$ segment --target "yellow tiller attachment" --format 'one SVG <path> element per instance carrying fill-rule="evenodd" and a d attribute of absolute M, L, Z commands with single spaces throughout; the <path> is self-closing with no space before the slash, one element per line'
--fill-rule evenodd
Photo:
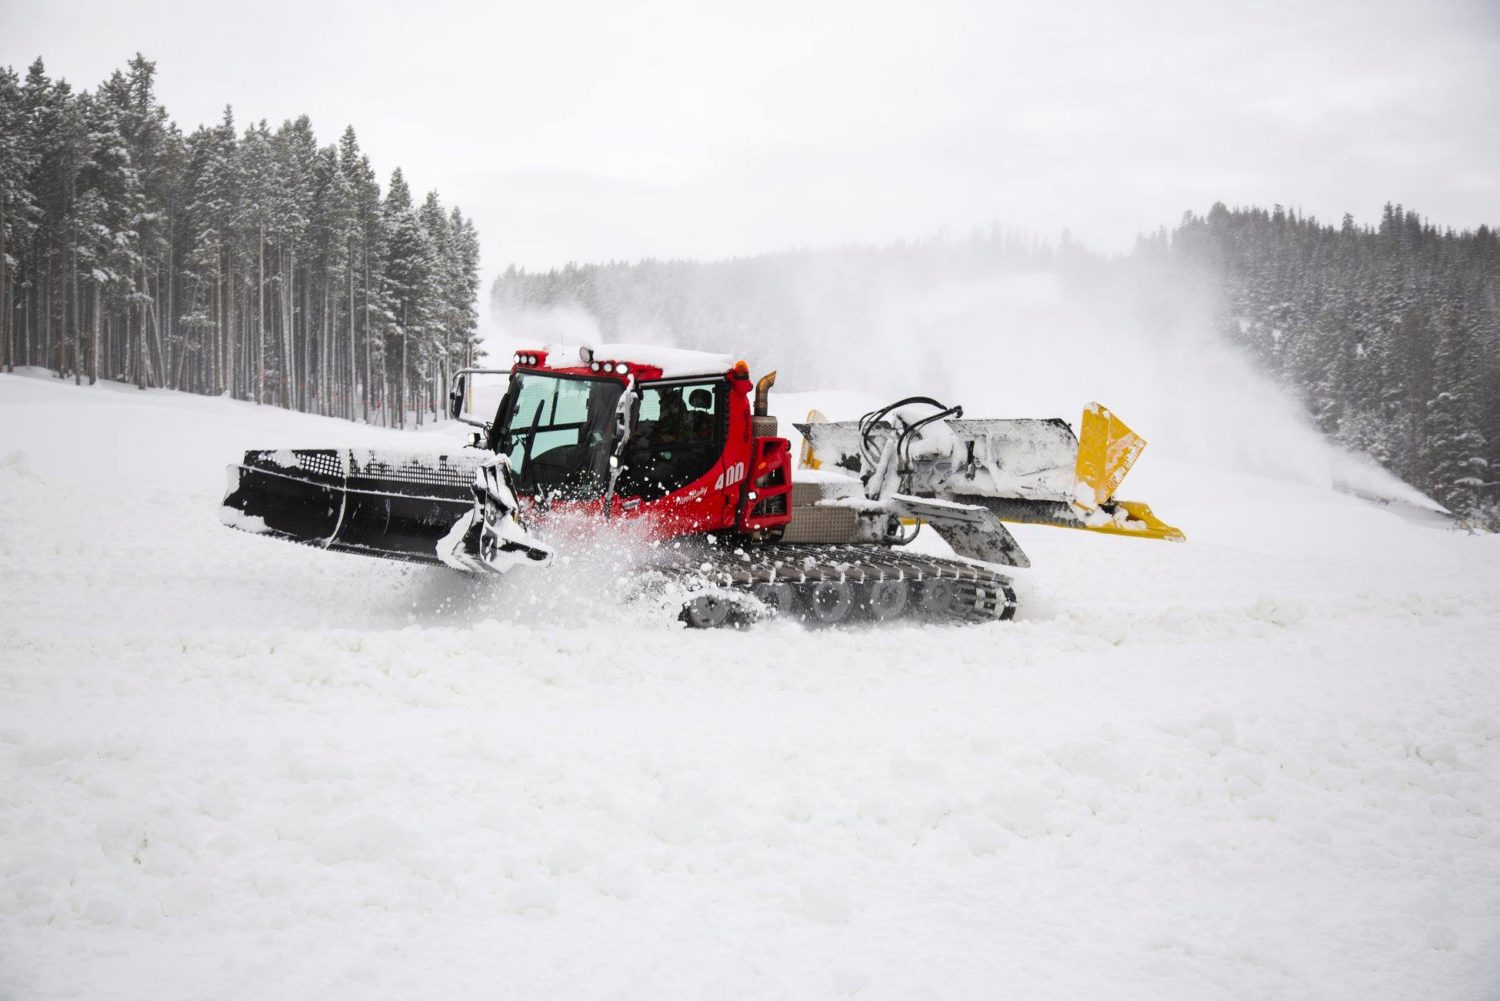
<path fill-rule="evenodd" d="M 1179 541 L 1186 541 L 1182 531 L 1159 520 L 1145 503 L 1113 499 L 1113 494 L 1148 443 L 1107 408 L 1097 403 L 1090 403 L 1082 413 L 1076 465 L 1075 507 L 1079 509 L 1083 528 L 1104 533 Z M 1106 505 L 1114 507 L 1114 514 L 1099 509 Z"/>

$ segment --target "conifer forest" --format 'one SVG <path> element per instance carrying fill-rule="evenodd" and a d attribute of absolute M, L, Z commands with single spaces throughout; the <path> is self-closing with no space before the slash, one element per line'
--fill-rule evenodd
<path fill-rule="evenodd" d="M 574 306 L 592 316 L 607 337 L 649 327 L 680 344 L 727 350 L 772 335 L 784 352 L 807 352 L 845 312 L 852 327 L 877 321 L 870 308 L 894 289 L 908 295 L 995 275 L 1045 271 L 1060 275 L 1067 297 L 1105 302 L 1106 323 L 1126 315 L 1151 328 L 1187 330 L 1191 337 L 1222 336 L 1248 353 L 1304 403 L 1312 422 L 1341 445 L 1366 454 L 1470 523 L 1500 526 L 1500 252 L 1500 237 L 1488 226 L 1462 231 L 1439 229 L 1416 213 L 1388 204 L 1378 224 L 1360 225 L 1347 215 L 1336 227 L 1281 207 L 1230 209 L 1216 204 L 1206 215 L 1186 214 L 1177 227 L 1141 237 L 1130 254 L 1103 257 L 1066 238 L 1056 245 L 991 227 L 962 238 L 943 236 L 888 245 L 798 251 L 710 262 L 651 260 L 636 263 L 572 264 L 540 273 L 511 268 L 495 280 L 490 297 L 497 312 Z M 998 349 L 1006 336 L 1031 336 L 1033 330 L 993 331 Z"/>
<path fill-rule="evenodd" d="M 272 128 L 264 120 L 240 127 L 227 107 L 220 122 L 183 134 L 154 94 L 155 64 L 139 55 L 92 90 L 75 90 L 67 81 L 50 79 L 40 58 L 23 74 L 0 67 L 0 365 L 41 366 L 76 381 L 110 380 L 235 398 L 326 415 L 403 426 L 440 411 L 448 376 L 475 357 L 479 247 L 475 227 L 457 208 L 445 208 L 435 191 L 416 202 L 399 168 L 383 188 L 351 125 L 334 144 L 321 144 L 306 115 Z"/>

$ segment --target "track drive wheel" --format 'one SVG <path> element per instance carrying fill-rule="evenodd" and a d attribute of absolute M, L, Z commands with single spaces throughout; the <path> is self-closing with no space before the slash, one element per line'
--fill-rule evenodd
<path fill-rule="evenodd" d="M 733 608 L 732 603 L 722 596 L 705 594 L 693 598 L 684 606 L 679 618 L 691 628 L 717 628 L 723 626 L 729 621 Z"/>
<path fill-rule="evenodd" d="M 927 617 L 938 618 L 950 615 L 955 609 L 957 602 L 957 589 L 953 581 L 940 578 L 933 578 L 923 582 L 918 597 L 919 606 L 923 615 Z"/>
<path fill-rule="evenodd" d="M 903 580 L 883 580 L 870 584 L 866 596 L 866 605 L 873 619 L 883 622 L 898 618 L 906 611 L 910 597 L 910 584 Z"/>
<path fill-rule="evenodd" d="M 810 621 L 820 625 L 836 625 L 846 620 L 855 606 L 854 586 L 844 581 L 822 581 L 813 585 L 808 593 L 807 612 Z"/>
<path fill-rule="evenodd" d="M 761 583 L 753 586 L 751 594 L 770 609 L 774 616 L 790 616 L 796 607 L 796 591 L 789 583 Z"/>

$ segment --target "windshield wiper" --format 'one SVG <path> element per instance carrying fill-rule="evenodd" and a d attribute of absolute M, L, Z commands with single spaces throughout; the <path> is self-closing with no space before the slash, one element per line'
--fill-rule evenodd
<path fill-rule="evenodd" d="M 532 489 L 535 493 L 536 477 L 531 460 L 533 448 L 540 428 L 540 418 L 545 406 L 546 399 L 538 400 L 533 416 L 530 431 L 523 449 L 522 466 L 524 473 L 523 479 L 529 479 Z"/>

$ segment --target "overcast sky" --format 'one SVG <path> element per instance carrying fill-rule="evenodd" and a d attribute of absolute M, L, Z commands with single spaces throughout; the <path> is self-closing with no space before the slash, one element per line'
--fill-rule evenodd
<path fill-rule="evenodd" d="M 160 97 L 183 130 L 215 119 L 232 102 L 240 123 L 308 114 L 325 142 L 352 122 L 382 176 L 400 164 L 417 191 L 434 187 L 478 222 L 487 276 L 512 261 L 535 269 L 574 260 L 734 254 L 953 231 L 993 220 L 1052 238 L 1063 228 L 1099 250 L 1126 250 L 1134 236 L 1213 203 L 1289 204 L 1335 222 L 1345 210 L 1373 222 L 1385 200 L 1400 201 L 1445 225 L 1500 224 L 1500 0 L 1183 3 L 878 3 L 494 2 L 134 2 L 127 0 L 0 0 L 0 62 L 22 69 L 40 54 L 52 74 L 89 88 L 139 50 L 158 63 Z"/>

